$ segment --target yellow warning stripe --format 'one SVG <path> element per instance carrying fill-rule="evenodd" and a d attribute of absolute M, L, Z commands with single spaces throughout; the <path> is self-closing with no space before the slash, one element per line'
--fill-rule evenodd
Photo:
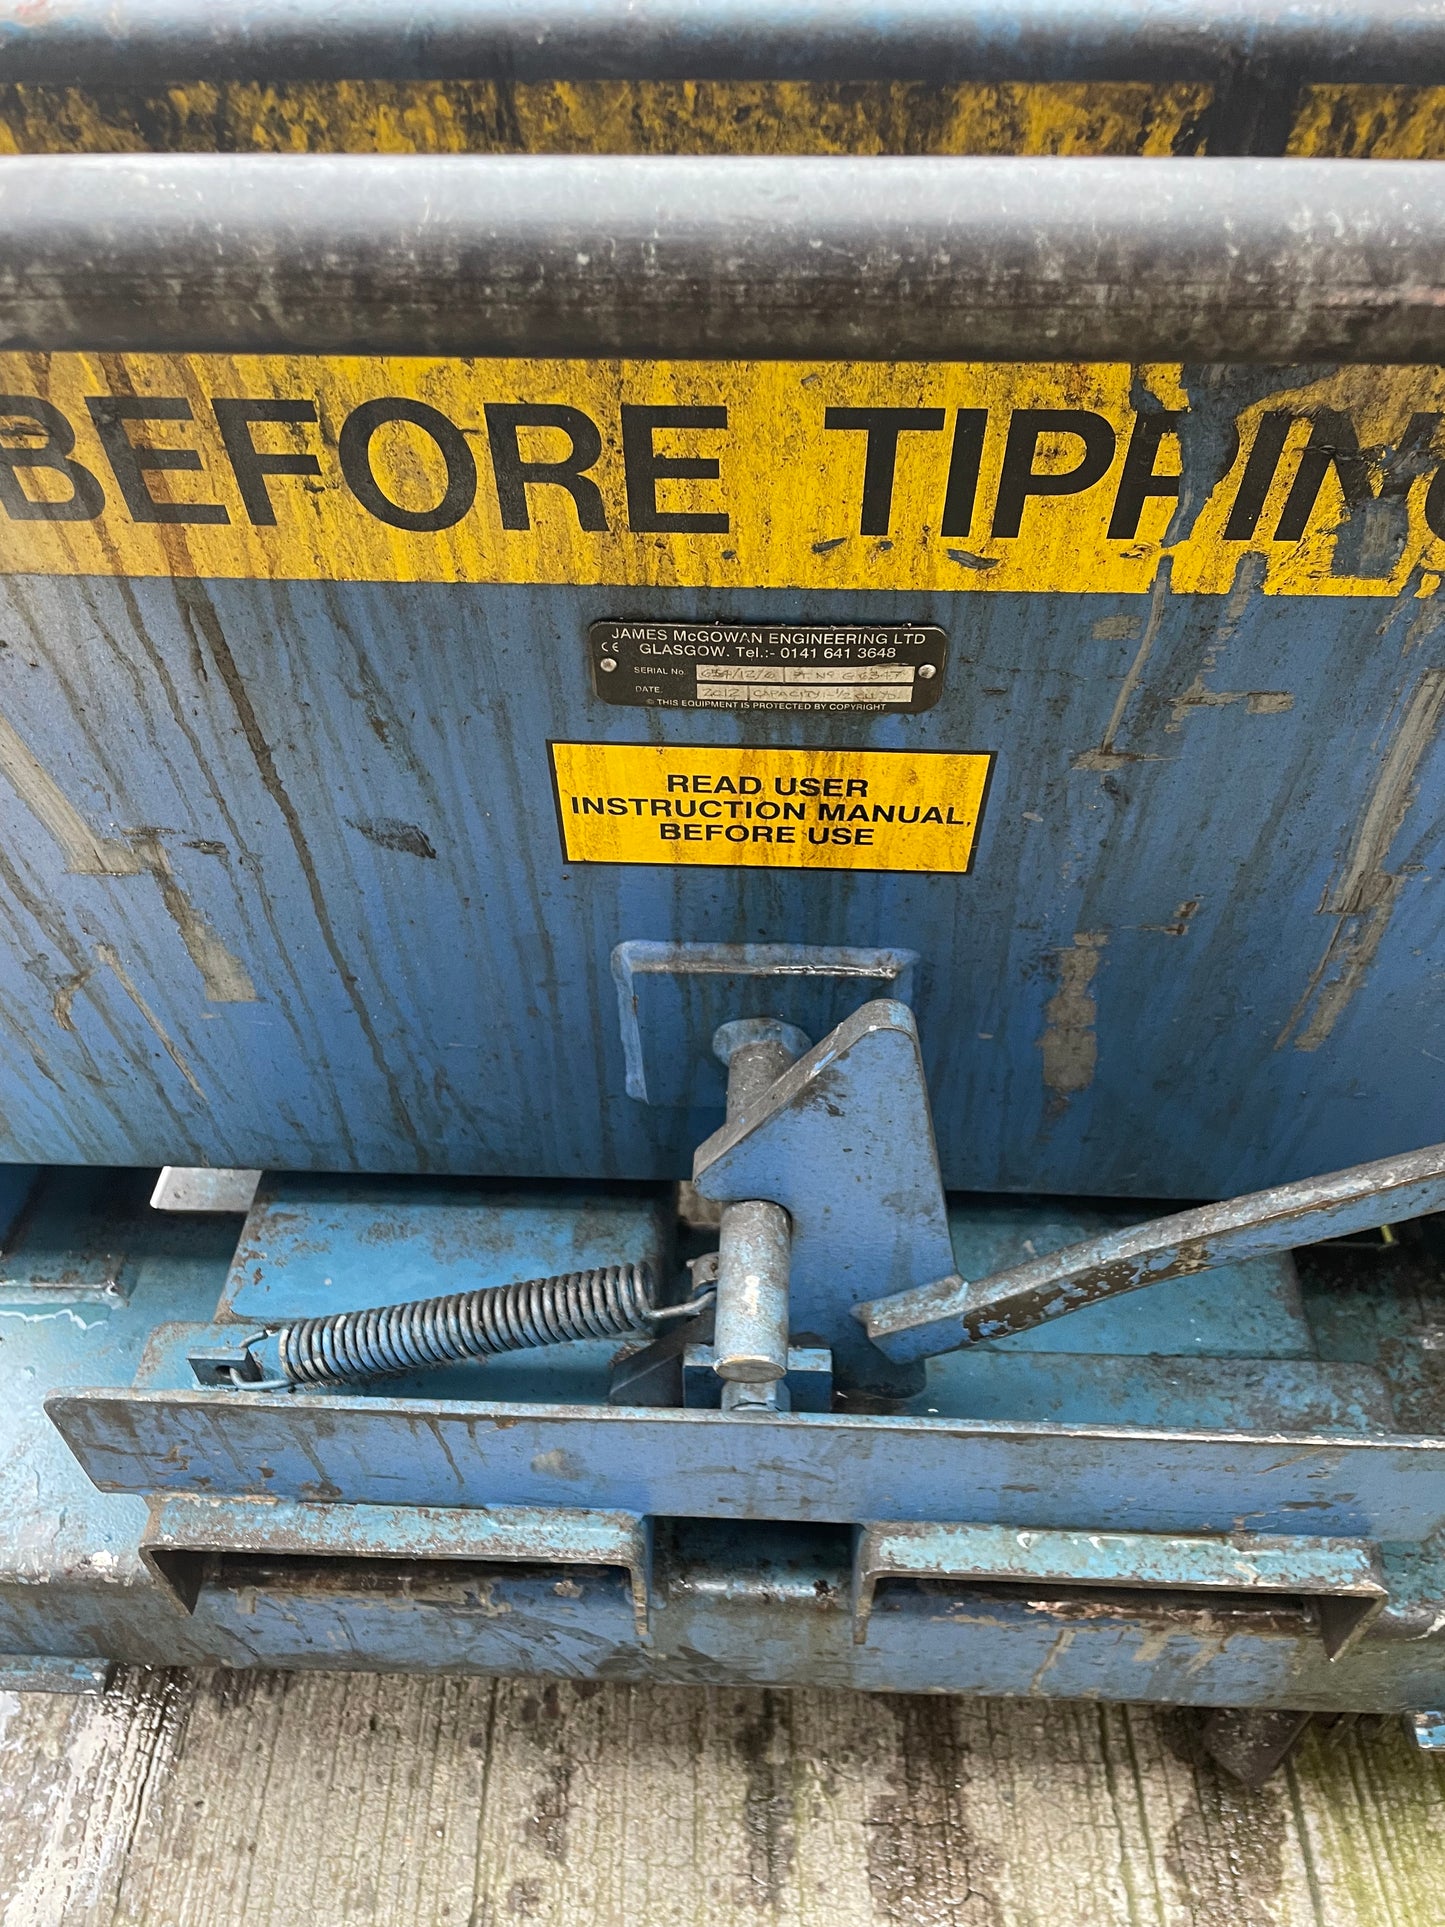
<path fill-rule="evenodd" d="M 1198 151 L 1197 125 L 1212 96 L 1209 86 L 1120 82 L 931 84 L 926 82 L 662 81 L 641 80 L 511 82 L 457 80 L 188 84 L 155 89 L 86 89 L 11 83 L 0 87 L 0 153 L 231 151 L 293 153 L 967 154 L 1156 155 Z"/>
<path fill-rule="evenodd" d="M 1166 561 L 1176 590 L 1223 594 L 1246 556 L 1268 594 L 1431 594 L 1445 568 L 1445 369 L 1349 367 L 1294 386 L 1270 387 L 1268 373 L 1240 371 L 1190 391 L 1178 366 L 461 360 L 347 357 L 0 355 L 0 571 L 56 574 L 913 590 L 1143 592 Z"/>
<path fill-rule="evenodd" d="M 0 84 L 0 154 L 126 152 L 696 154 L 837 154 L 1161 156 L 1207 152 L 1207 116 L 1215 91 L 1203 83 L 1087 82 L 992 83 L 614 80 L 509 82 L 465 80 L 189 83 L 153 88 Z M 1445 157 L 1445 87 L 1329 83 L 1301 87 L 1286 151 L 1297 156 L 1435 159 Z"/>

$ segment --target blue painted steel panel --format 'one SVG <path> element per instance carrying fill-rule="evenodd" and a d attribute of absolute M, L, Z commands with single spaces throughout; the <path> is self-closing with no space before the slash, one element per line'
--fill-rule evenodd
<path fill-rule="evenodd" d="M 104 1691 L 112 1669 L 110 1661 L 37 1654 L 0 1653 L 0 1689 L 12 1691 L 31 1691 L 81 1695 Z"/>
<path fill-rule="evenodd" d="M 1086 1352 L 1124 1356 L 1152 1355 L 1308 1359 L 1315 1349 L 1292 1257 L 1280 1256 L 1224 1266 L 1204 1276 L 1163 1281 L 1123 1301 L 1100 1300 L 1035 1329 L 987 1342 L 985 1352 Z M 949 1221 L 957 1268 L 964 1277 L 986 1277 L 996 1270 L 1138 1221 L 1147 1214 L 1142 1206 L 1107 1209 L 1060 1199 L 983 1198 L 951 1201 Z"/>
<path fill-rule="evenodd" d="M 1438 1063 L 1445 1058 L 1445 1005 L 1434 993 L 1444 913 L 1428 880 L 1440 862 L 1445 749 L 1432 727 L 1412 746 L 1408 805 L 1380 851 L 1374 906 L 1349 917 L 1327 908 L 1378 780 L 1441 657 L 1436 603 L 1319 597 L 861 595 L 12 578 L 0 585 L 8 720 L 85 819 L 163 853 L 134 876 L 78 876 L 9 783 L 0 784 L 0 1022 L 8 1100 L 0 1151 L 9 1159 L 646 1177 L 679 1174 L 717 1114 L 657 1109 L 628 1098 L 608 957 L 620 939 L 885 944 L 919 951 L 917 1006 L 946 1182 L 956 1187 L 1212 1197 L 1411 1147 L 1438 1134 Z M 973 874 L 956 876 L 566 867 L 559 856 L 545 738 L 988 748 L 1000 753 Z M 583 650 L 587 622 L 623 612 L 654 617 L 934 621 L 950 632 L 950 671 L 940 704 L 925 715 L 871 720 L 617 710 L 590 695 Z M 220 940 L 256 991 L 255 1001 L 207 1001 L 196 918 Z"/>
<path fill-rule="evenodd" d="M 1377 1547 L 1365 1542 L 1294 1535 L 1269 1538 L 1252 1533 L 1194 1537 L 1083 1531 L 1021 1531 L 1012 1525 L 959 1524 L 862 1525 L 855 1534 L 853 1601 L 855 1642 L 863 1645 L 876 1596 L 896 1581 L 948 1581 L 979 1586 L 1002 1582 L 1027 1588 L 1083 1586 L 1106 1598 L 1119 1589 L 1210 1598 L 1273 1595 L 1313 1601 L 1325 1650 L 1334 1658 L 1358 1642 L 1383 1609 L 1387 1596 Z"/>
<path fill-rule="evenodd" d="M 329 1503 L 231 1501 L 206 1497 L 180 1497 L 154 1503 L 141 1548 L 142 1556 L 182 1610 L 191 1611 L 206 1576 L 205 1560 L 220 1555 L 343 1561 L 361 1571 L 377 1569 L 377 1562 L 440 1563 L 472 1567 L 516 1564 L 621 1568 L 628 1573 L 636 1636 L 648 1641 L 653 1544 L 650 1521 L 630 1514 L 556 1507 L 439 1509 L 407 1505 L 353 1507 Z"/>
<path fill-rule="evenodd" d="M 98 1300 L 0 1284 L 0 1350 L 5 1372 L 5 1396 L 0 1401 L 0 1585 L 67 1590 L 80 1602 L 93 1593 L 100 1604 L 79 1611 L 78 1623 L 120 1599 L 144 1578 L 136 1548 L 147 1518 L 144 1502 L 128 1497 L 99 1499 L 42 1410 L 47 1388 L 83 1385 L 102 1377 L 119 1384 L 131 1380 L 153 1335 L 165 1336 L 167 1320 L 209 1317 L 219 1294 L 235 1238 L 235 1222 L 146 1211 L 153 1172 L 76 1173 L 111 1199 L 110 1237 L 99 1241 L 124 1250 L 131 1294 Z M 0 1625 L 0 1648 L 44 1654 L 94 1653 L 98 1648 L 83 1639 L 76 1645 L 77 1622 L 62 1639 L 44 1612 Z"/>
<path fill-rule="evenodd" d="M 1445 1438 L 1398 1435 L 1229 1435 L 883 1416 L 793 1413 L 755 1422 L 706 1411 L 203 1391 L 58 1392 L 45 1409 L 100 1489 L 440 1505 L 557 1505 L 619 1509 L 647 1516 L 820 1521 L 956 1520 L 962 1511 L 979 1523 L 1196 1532 L 1299 1530 L 1337 1536 L 1419 1540 L 1445 1525 Z"/>
<path fill-rule="evenodd" d="M 413 1183 L 287 1174 L 266 1174 L 235 1253 L 216 1316 L 258 1323 L 317 1316 L 609 1265 L 648 1263 L 661 1278 L 671 1262 L 673 1215 L 671 1194 L 661 1186 L 508 1186 L 449 1181 Z"/>
<path fill-rule="evenodd" d="M 0 1167 L 0 1238 L 0 1301 L 37 1304 L 122 1303 L 134 1288 L 138 1264 L 153 1244 L 150 1235 L 149 1174 L 105 1169 L 55 1169 L 40 1173 L 25 1167 Z M 5 1190 L 10 1192 L 7 1224 Z"/>
<path fill-rule="evenodd" d="M 925 1391 L 909 1402 L 909 1409 L 921 1415 L 1092 1425 L 1122 1424 L 1170 1430 L 1298 1432 L 1334 1431 L 1387 1432 L 1396 1429 L 1388 1393 L 1380 1373 L 1359 1365 L 1325 1364 L 1313 1359 L 1089 1355 L 1061 1351 L 1011 1354 L 979 1349 L 945 1355 L 931 1362 Z"/>

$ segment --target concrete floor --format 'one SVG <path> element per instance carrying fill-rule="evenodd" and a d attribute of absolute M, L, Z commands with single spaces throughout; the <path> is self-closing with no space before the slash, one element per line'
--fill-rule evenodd
<path fill-rule="evenodd" d="M 1188 1759 L 1183 1728 L 1171 1716 L 1088 1703 L 1008 1702 L 414 1677 L 128 1673 L 101 1699 L 0 1695 L 0 1918 L 6 1927 L 363 1927 L 576 1927 L 583 1921 L 649 1927 L 781 1922 L 862 1927 L 1437 1927 L 1445 1912 L 1445 1765 L 1416 1754 L 1394 1722 L 1317 1742 L 1261 1792 L 1247 1793 Z"/>

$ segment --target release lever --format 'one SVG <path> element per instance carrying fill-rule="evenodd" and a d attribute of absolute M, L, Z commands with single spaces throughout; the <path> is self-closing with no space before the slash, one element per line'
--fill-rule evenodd
<path fill-rule="evenodd" d="M 913 1361 L 1024 1331 L 1084 1306 L 1155 1283 L 1445 1209 L 1445 1143 L 1186 1211 L 1082 1242 L 971 1282 L 953 1274 L 917 1288 L 857 1304 L 853 1309 L 874 1345 L 896 1361 Z"/>

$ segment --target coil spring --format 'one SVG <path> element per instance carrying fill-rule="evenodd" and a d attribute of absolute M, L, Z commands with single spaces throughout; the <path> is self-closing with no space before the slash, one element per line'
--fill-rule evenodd
<path fill-rule="evenodd" d="M 648 1265 L 639 1262 L 575 1272 L 385 1307 L 333 1314 L 296 1322 L 279 1330 L 279 1357 L 286 1380 L 293 1384 L 340 1383 L 420 1370 L 463 1360 L 583 1338 L 610 1338 L 648 1330 L 656 1314 L 654 1277 Z"/>

